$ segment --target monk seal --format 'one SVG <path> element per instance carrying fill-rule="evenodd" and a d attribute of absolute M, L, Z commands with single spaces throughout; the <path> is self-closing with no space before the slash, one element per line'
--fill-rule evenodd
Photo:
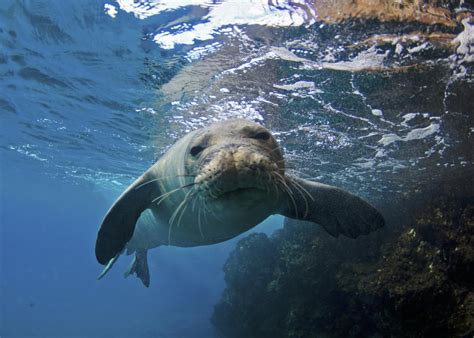
<path fill-rule="evenodd" d="M 285 174 L 285 163 L 282 150 L 269 130 L 254 122 L 241 119 L 235 119 L 218 122 L 191 132 L 180 139 L 152 166 L 122 193 L 106 214 L 98 232 L 95 251 L 98 262 L 106 266 L 99 279 L 106 273 L 124 250 L 135 256 L 125 275 L 136 274 L 148 288 L 150 279 L 147 262 L 147 250 L 164 245 L 187 247 L 213 244 L 228 240 L 255 226 L 272 214 L 280 214 L 287 217 L 313 222 L 320 225 L 332 236 L 344 235 L 353 238 L 372 232 L 384 225 L 384 218 L 374 207 L 362 199 L 342 189 Z"/>

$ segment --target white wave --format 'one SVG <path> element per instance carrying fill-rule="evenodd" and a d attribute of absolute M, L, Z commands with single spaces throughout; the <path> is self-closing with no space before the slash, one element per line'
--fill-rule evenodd
<path fill-rule="evenodd" d="M 382 110 L 378 109 L 371 109 L 371 113 L 375 116 L 376 116 L 380 117 L 384 115 L 383 114 Z"/>
<path fill-rule="evenodd" d="M 294 83 L 286 85 L 278 85 L 274 84 L 273 87 L 284 90 L 289 91 L 294 91 L 300 89 L 305 89 L 314 90 L 315 88 L 315 83 L 311 81 L 298 81 Z"/>
<path fill-rule="evenodd" d="M 134 14 L 138 19 L 144 19 L 161 13 L 165 11 L 169 11 L 188 6 L 198 6 L 210 9 L 209 13 L 202 18 L 203 23 L 197 24 L 193 26 L 187 31 L 169 32 L 160 32 L 155 35 L 154 40 L 157 43 L 164 49 L 172 49 L 177 44 L 192 44 L 197 40 L 206 40 L 213 39 L 214 35 L 219 33 L 219 29 L 226 26 L 239 25 L 258 25 L 278 27 L 299 26 L 306 24 L 308 25 L 314 23 L 314 15 L 308 7 L 304 6 L 294 6 L 299 3 L 303 5 L 305 1 L 291 1 L 284 1 L 278 2 L 278 9 L 273 8 L 268 1 L 260 0 L 230 0 L 214 4 L 207 1 L 189 0 L 163 1 L 149 1 L 117 0 L 120 9 L 126 12 Z"/>
<path fill-rule="evenodd" d="M 412 130 L 404 137 L 404 141 L 406 141 L 417 140 L 426 138 L 426 137 L 438 132 L 440 127 L 439 123 L 433 123 L 428 126 L 424 128 L 417 128 Z"/>
<path fill-rule="evenodd" d="M 104 9 L 105 13 L 113 18 L 115 18 L 118 13 L 116 7 L 110 4 L 106 3 L 104 6 Z"/>
<path fill-rule="evenodd" d="M 213 43 L 202 47 L 197 47 L 188 52 L 186 57 L 190 62 L 201 59 L 207 55 L 215 52 L 223 45 L 217 42 Z"/>
<path fill-rule="evenodd" d="M 188 6 L 208 6 L 211 4 L 205 1 L 199 0 L 173 0 L 169 1 L 151 0 L 147 1 L 125 0 L 116 0 L 121 10 L 132 14 L 139 19 L 143 19 L 160 14 L 161 12 L 173 10 Z"/>
<path fill-rule="evenodd" d="M 228 101 L 223 104 L 215 104 L 210 107 L 209 106 L 209 110 L 214 113 L 213 120 L 217 121 L 222 120 L 234 118 L 241 118 L 248 119 L 256 121 L 264 121 L 262 114 L 252 102 L 242 101 L 239 102 L 235 101 Z"/>
<path fill-rule="evenodd" d="M 254 58 L 247 62 L 239 66 L 234 68 L 228 69 L 222 72 L 221 75 L 234 74 L 239 71 L 241 71 L 247 69 L 253 69 L 255 65 L 263 64 L 266 60 L 273 59 L 279 59 L 279 55 L 278 55 L 272 51 L 270 51 L 262 56 Z"/>
<path fill-rule="evenodd" d="M 296 55 L 287 49 L 282 47 L 272 47 L 271 52 L 268 54 L 268 58 L 276 56 L 284 60 L 294 62 L 300 62 L 304 64 L 305 69 L 326 69 L 342 71 L 358 71 L 379 69 L 383 69 L 385 68 L 383 64 L 389 52 L 381 53 L 373 46 L 366 50 L 362 51 L 350 60 L 337 62 L 317 62 L 300 57 Z"/>
<path fill-rule="evenodd" d="M 423 139 L 429 136 L 438 132 L 440 128 L 439 123 L 432 122 L 429 126 L 422 128 L 417 128 L 410 131 L 403 137 L 401 137 L 393 133 L 384 135 L 382 137 L 378 142 L 384 146 L 387 146 L 395 142 L 399 141 L 408 142 L 406 141 L 418 140 Z"/>
<path fill-rule="evenodd" d="M 37 146 L 29 144 L 26 144 L 17 146 L 11 144 L 8 148 L 21 154 L 29 157 L 42 162 L 46 162 L 49 161 L 45 158 L 41 156 L 40 152 L 36 150 Z"/>
<path fill-rule="evenodd" d="M 415 118 L 418 114 L 419 113 L 408 113 L 402 116 L 403 121 L 402 124 L 405 125 L 406 125 L 408 121 L 410 121 Z"/>
<path fill-rule="evenodd" d="M 330 63 L 325 62 L 321 64 L 322 68 L 335 70 L 346 71 L 352 71 L 373 70 L 386 68 L 383 65 L 384 60 L 389 55 L 389 50 L 384 53 L 379 53 L 375 46 L 369 47 L 369 49 L 362 51 L 351 60 L 349 61 L 334 62 Z"/>
<path fill-rule="evenodd" d="M 460 63 L 474 63 L 474 25 L 468 17 L 462 21 L 464 28 L 464 30 L 452 41 L 459 44 L 455 52 L 461 57 Z"/>

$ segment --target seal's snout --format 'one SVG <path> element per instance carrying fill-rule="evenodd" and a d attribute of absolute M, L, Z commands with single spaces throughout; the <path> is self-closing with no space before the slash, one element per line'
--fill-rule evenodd
<path fill-rule="evenodd" d="M 259 190 L 267 190 L 273 173 L 278 170 L 277 164 L 271 161 L 269 157 L 249 147 L 236 147 L 234 148 L 225 148 L 213 153 L 209 161 L 203 165 L 195 180 L 203 194 L 213 198 L 219 198 L 226 194 L 252 189 Z"/>

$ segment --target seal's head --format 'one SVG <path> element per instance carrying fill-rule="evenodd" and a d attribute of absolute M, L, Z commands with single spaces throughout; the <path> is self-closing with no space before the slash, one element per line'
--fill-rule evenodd
<path fill-rule="evenodd" d="M 190 143 L 187 150 L 189 154 L 185 165 L 189 174 L 195 175 L 194 182 L 201 197 L 206 199 L 211 204 L 219 204 L 223 206 L 230 204 L 235 207 L 237 200 L 240 207 L 253 206 L 260 200 L 268 199 L 269 194 L 274 194 L 275 181 L 284 176 L 284 163 L 282 151 L 270 131 L 258 124 L 247 120 L 236 119 L 219 122 L 201 130 Z"/>

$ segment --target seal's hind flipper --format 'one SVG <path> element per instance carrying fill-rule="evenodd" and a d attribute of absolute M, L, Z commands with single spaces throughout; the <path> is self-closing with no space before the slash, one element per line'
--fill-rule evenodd
<path fill-rule="evenodd" d="M 115 202 L 106 215 L 100 227 L 97 237 L 95 251 L 98 262 L 103 265 L 107 264 L 123 250 L 126 244 L 132 236 L 135 228 L 135 225 L 142 212 L 149 207 L 152 197 L 152 193 L 156 194 L 157 184 L 148 184 L 146 172 L 130 186 L 127 189 Z"/>
<path fill-rule="evenodd" d="M 137 276 L 147 288 L 150 284 L 150 278 L 148 265 L 147 258 L 147 250 L 140 250 L 136 251 L 135 255 L 131 263 L 126 271 L 125 270 L 124 277 L 126 278 L 132 274 L 136 274 Z"/>
<path fill-rule="evenodd" d="M 381 214 L 372 206 L 367 202 L 360 198 L 346 191 L 332 186 L 297 178 L 290 178 L 288 185 L 290 191 L 287 196 L 281 214 L 287 217 L 314 222 L 323 226 L 327 232 L 336 237 L 341 234 L 351 238 L 355 238 L 363 234 L 367 234 L 383 226 L 385 222 Z"/>

